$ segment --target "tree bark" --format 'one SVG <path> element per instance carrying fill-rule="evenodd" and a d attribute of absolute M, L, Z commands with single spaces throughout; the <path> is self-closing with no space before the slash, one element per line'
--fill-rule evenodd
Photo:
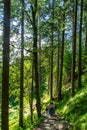
<path fill-rule="evenodd" d="M 8 118 L 9 110 L 9 58 L 10 44 L 9 46 L 10 42 L 10 0 L 4 0 L 4 23 L 3 38 L 3 64 L 2 79 L 2 103 L 1 108 L 2 106 L 1 117 L 1 130 L 9 130 L 9 116 Z"/>
<path fill-rule="evenodd" d="M 59 67 L 60 61 L 59 63 L 60 59 L 60 31 L 58 29 L 58 48 L 57 61 L 57 86 L 56 90 L 57 94 L 57 99 L 58 101 L 58 97 L 59 85 Z"/>
<path fill-rule="evenodd" d="M 22 0 L 22 13 L 21 26 L 21 58 L 20 71 L 20 102 L 19 115 L 19 125 L 22 129 L 23 127 L 23 98 L 24 86 L 23 88 L 24 82 L 24 0 Z"/>
<path fill-rule="evenodd" d="M 81 5 L 80 6 L 81 10 L 80 15 L 80 24 L 79 37 L 79 53 L 78 66 L 78 88 L 82 87 L 81 86 L 81 69 L 82 57 L 81 53 L 82 49 L 81 45 L 82 41 L 82 24 L 83 10 L 83 0 L 81 0 Z"/>
<path fill-rule="evenodd" d="M 85 52 L 87 55 L 87 26 L 86 24 L 86 28 L 85 37 Z"/>
<path fill-rule="evenodd" d="M 76 60 L 75 62 L 76 56 L 76 37 L 77 23 L 77 0 L 75 0 L 75 5 L 74 12 L 73 16 L 74 14 L 73 19 L 73 37 L 72 50 L 73 51 L 72 54 L 72 73 L 71 77 L 72 85 L 72 91 L 71 92 L 73 97 L 75 92 L 74 93 L 74 88 L 75 74 L 75 64 Z"/>
<path fill-rule="evenodd" d="M 85 35 L 85 54 L 87 54 L 87 21 L 85 24 L 85 30 L 86 28 Z M 87 3 L 85 3 L 85 12 L 87 12 Z M 86 18 L 87 20 L 87 17 Z"/>
<path fill-rule="evenodd" d="M 60 68 L 60 75 L 59 73 L 60 78 L 59 82 L 58 95 L 58 99 L 59 101 L 62 97 L 61 93 L 62 87 L 62 82 L 63 68 L 63 64 L 64 50 L 64 43 L 65 37 L 64 39 L 65 31 L 65 10 L 63 10 L 63 15 L 62 13 L 63 20 L 62 18 L 63 25 L 62 29 L 63 27 L 62 36 L 62 44 L 61 51 L 61 55 Z M 64 2 L 64 7 L 65 5 L 65 0 Z"/>
<path fill-rule="evenodd" d="M 34 3 L 34 8 L 32 5 L 32 11 L 33 25 L 33 59 L 35 74 L 35 82 L 36 96 L 36 103 L 37 101 L 36 105 L 38 118 L 42 117 L 41 116 L 41 103 L 40 96 L 39 81 L 38 66 L 38 52 L 37 48 L 38 50 L 37 45 L 37 24 L 38 26 L 37 18 L 37 14 L 36 16 L 37 12 L 37 7 L 38 1 L 36 0 Z"/>
<path fill-rule="evenodd" d="M 39 73 L 39 88 L 41 93 L 41 35 L 39 30 L 40 30 L 40 20 L 38 15 L 38 42 L 39 42 L 39 52 L 38 52 L 38 73 Z M 40 12 L 39 12 L 40 13 Z M 40 94 L 41 95 L 41 94 Z M 41 97 L 41 96 L 40 96 Z"/>
<path fill-rule="evenodd" d="M 32 62 L 32 80 L 31 93 L 31 100 L 30 105 L 31 117 L 31 121 L 33 124 L 33 94 L 34 88 L 33 90 L 34 84 L 33 86 L 34 76 L 34 64 Z"/>
<path fill-rule="evenodd" d="M 53 96 L 53 49 L 54 35 L 53 34 L 54 30 L 53 32 L 54 28 L 54 0 L 53 0 L 52 5 L 52 7 L 51 12 L 52 10 L 51 14 L 52 12 L 51 16 L 52 14 L 52 19 L 51 30 L 52 34 L 51 32 L 51 62 L 50 60 L 51 64 L 51 68 L 50 75 L 51 79 L 50 82 L 51 80 L 50 85 L 50 100 L 52 100 Z"/>

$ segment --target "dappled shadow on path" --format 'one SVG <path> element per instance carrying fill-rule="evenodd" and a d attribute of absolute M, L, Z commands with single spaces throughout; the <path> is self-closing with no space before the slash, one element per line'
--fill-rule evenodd
<path fill-rule="evenodd" d="M 50 117 L 46 116 L 44 120 L 40 125 L 33 129 L 34 130 L 72 130 L 72 129 L 69 123 L 68 122 L 68 121 L 61 120 L 60 116 Z"/>

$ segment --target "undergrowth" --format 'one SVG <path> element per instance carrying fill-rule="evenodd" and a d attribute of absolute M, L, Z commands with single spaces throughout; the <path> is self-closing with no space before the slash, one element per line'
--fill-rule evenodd
<path fill-rule="evenodd" d="M 84 86 L 83 86 L 78 90 L 76 90 L 76 92 L 75 96 L 71 97 L 70 98 L 70 93 L 69 89 L 65 89 L 65 91 L 63 93 L 63 99 L 61 101 L 57 102 L 57 109 L 58 107 L 57 112 L 58 114 L 59 112 L 63 119 L 66 120 L 72 123 L 73 127 L 73 130 L 87 130 L 87 87 L 84 80 L 86 79 L 83 77 L 82 83 L 86 85 Z"/>

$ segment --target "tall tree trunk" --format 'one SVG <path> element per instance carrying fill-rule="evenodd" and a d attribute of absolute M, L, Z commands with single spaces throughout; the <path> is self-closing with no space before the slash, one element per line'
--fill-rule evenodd
<path fill-rule="evenodd" d="M 62 36 L 62 44 L 61 51 L 61 55 L 60 68 L 60 75 L 59 73 L 60 77 L 59 83 L 58 94 L 58 100 L 62 99 L 61 98 L 61 94 L 62 86 L 62 82 L 63 68 L 63 64 L 64 50 L 64 42 L 65 28 L 65 10 L 63 10 L 63 15 L 62 13 L 63 20 L 62 18 L 63 25 L 62 29 L 63 27 Z M 64 5 L 65 7 L 65 3 L 64 1 Z"/>
<path fill-rule="evenodd" d="M 33 90 L 34 84 L 33 86 L 34 76 L 34 64 L 32 62 L 32 80 L 31 93 L 31 100 L 30 105 L 31 117 L 31 121 L 33 124 Z"/>
<path fill-rule="evenodd" d="M 51 67 L 50 76 L 51 74 L 50 79 L 51 77 L 50 84 L 50 100 L 52 100 L 53 96 L 53 24 L 52 27 L 52 31 L 51 29 L 52 35 L 51 39 L 52 37 L 51 41 L 52 39 L 51 44 L 51 62 L 50 60 L 51 64 Z"/>
<path fill-rule="evenodd" d="M 19 126 L 23 128 L 23 96 L 24 86 L 23 88 L 24 82 L 24 0 L 22 0 L 22 13 L 21 26 L 21 62 L 20 67 L 21 65 L 20 70 L 20 103 L 19 116 Z"/>
<path fill-rule="evenodd" d="M 35 0 L 34 4 L 34 8 L 32 5 L 32 10 L 33 24 L 33 58 L 34 62 L 32 63 L 34 63 L 35 75 L 35 81 L 36 95 L 36 101 L 37 101 L 36 105 L 38 117 L 39 119 L 41 116 L 41 105 L 40 94 L 39 81 L 38 67 L 38 53 L 37 48 L 38 50 L 37 45 L 37 24 L 38 26 L 37 18 L 37 14 L 36 16 L 37 12 L 37 6 L 38 2 L 39 1 Z"/>
<path fill-rule="evenodd" d="M 58 100 L 58 96 L 59 86 L 59 65 L 60 61 L 59 63 L 60 59 L 60 54 L 59 56 L 60 52 L 59 54 L 60 46 L 60 31 L 58 29 L 58 50 L 57 54 L 58 52 L 57 57 L 57 86 L 56 90 L 57 94 L 57 98 Z"/>
<path fill-rule="evenodd" d="M 49 65 L 48 70 L 48 93 L 50 97 L 50 86 L 51 80 L 50 75 L 51 77 L 50 72 L 50 68 L 51 64 L 50 66 L 51 62 L 50 64 L 50 58 L 48 56 L 48 67 Z"/>
<path fill-rule="evenodd" d="M 71 77 L 72 85 L 72 91 L 71 92 L 73 97 L 74 95 L 74 88 L 75 74 L 75 64 L 76 60 L 75 62 L 76 56 L 76 37 L 77 23 L 77 0 L 75 0 L 75 4 L 74 8 L 75 6 L 74 10 L 74 14 L 72 15 L 74 15 L 73 19 L 74 17 L 73 24 L 73 37 L 72 50 L 73 51 L 72 56 L 72 73 Z"/>
<path fill-rule="evenodd" d="M 38 60 L 38 67 L 39 79 L 39 87 L 41 91 L 41 35 L 39 29 L 40 31 L 40 20 L 38 15 L 38 35 L 39 47 Z M 39 13 L 40 13 L 40 12 L 39 11 Z"/>
<path fill-rule="evenodd" d="M 54 38 L 53 34 L 54 26 L 54 0 L 53 0 L 52 5 L 52 10 L 51 8 L 52 13 L 51 16 L 52 14 L 52 19 L 51 30 L 52 34 L 51 35 L 51 62 L 50 60 L 51 64 L 51 70 L 50 73 L 51 71 L 51 75 L 50 78 L 51 76 L 50 85 L 50 100 L 52 100 L 53 96 L 53 46 Z"/>
<path fill-rule="evenodd" d="M 87 55 L 87 26 L 86 24 L 86 28 L 85 37 L 85 51 Z"/>
<path fill-rule="evenodd" d="M 87 55 L 87 21 L 85 24 L 85 30 L 86 28 L 85 35 L 85 52 Z M 85 12 L 87 12 L 87 3 L 85 3 Z M 87 15 L 86 18 L 87 20 Z"/>
<path fill-rule="evenodd" d="M 39 38 L 39 48 L 38 61 L 38 68 L 39 70 L 38 69 L 39 75 L 39 88 L 41 91 L 41 40 Z"/>
<path fill-rule="evenodd" d="M 82 24 L 83 10 L 83 0 L 81 0 L 81 5 L 80 6 L 81 10 L 80 15 L 80 24 L 79 37 L 79 53 L 78 66 L 78 88 L 82 87 L 81 86 L 81 60 L 82 62 L 81 54 L 82 48 L 81 50 L 82 37 Z"/>
<path fill-rule="evenodd" d="M 1 108 L 2 106 L 1 121 L 1 130 L 9 130 L 9 120 L 8 116 L 9 110 L 9 57 L 10 45 L 9 47 L 10 39 L 10 0 L 4 0 L 4 23 L 3 38 L 3 65 L 2 80 L 2 103 Z"/>

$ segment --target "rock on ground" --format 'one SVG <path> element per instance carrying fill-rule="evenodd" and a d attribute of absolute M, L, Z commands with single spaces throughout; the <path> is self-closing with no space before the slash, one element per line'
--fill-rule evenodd
<path fill-rule="evenodd" d="M 69 123 L 68 121 L 61 120 L 60 116 L 57 116 L 53 117 L 45 117 L 44 121 L 37 127 L 36 127 L 32 130 L 72 130 L 72 128 Z"/>

